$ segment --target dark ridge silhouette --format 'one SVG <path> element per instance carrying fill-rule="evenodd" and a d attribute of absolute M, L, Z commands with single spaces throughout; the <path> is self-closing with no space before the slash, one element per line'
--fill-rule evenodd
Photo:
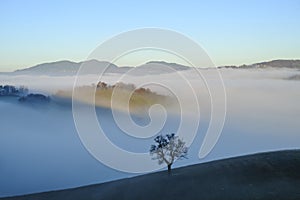
<path fill-rule="evenodd" d="M 187 199 L 220 200 L 241 199 L 245 200 L 260 199 L 269 200 L 280 199 L 300 199 L 300 150 L 290 150 L 286 151 L 282 151 L 263 153 L 232 158 L 200 164 L 174 169 L 171 176 L 165 171 L 105 183 L 72 189 L 62 190 L 2 199 L 3 200 L 66 200 L 94 200 L 107 199 L 112 200 L 141 199 L 150 200 L 157 199 L 180 200 Z"/>

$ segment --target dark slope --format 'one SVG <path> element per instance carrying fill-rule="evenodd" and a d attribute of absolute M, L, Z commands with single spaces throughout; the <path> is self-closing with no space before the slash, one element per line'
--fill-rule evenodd
<path fill-rule="evenodd" d="M 201 199 L 205 200 L 214 199 L 271 199 L 300 199 L 300 150 L 291 150 L 258 154 L 222 160 L 174 169 L 170 177 L 165 171 L 112 182 L 72 189 L 37 194 L 11 198 L 6 198 L 12 200 L 23 200 L 27 199 L 38 200 L 50 199 L 61 200 L 75 200 L 80 199 L 84 200 L 97 199 L 159 199 Z"/>

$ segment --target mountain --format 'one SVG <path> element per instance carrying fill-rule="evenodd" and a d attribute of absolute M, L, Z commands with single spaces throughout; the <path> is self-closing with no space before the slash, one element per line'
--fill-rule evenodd
<path fill-rule="evenodd" d="M 151 61 L 141 65 L 140 65 L 136 67 L 131 67 L 130 72 L 127 72 L 131 75 L 141 76 L 142 75 L 152 75 L 161 74 L 172 73 L 178 71 L 188 70 L 191 69 L 190 67 L 174 63 L 169 63 L 162 61 Z"/>
<path fill-rule="evenodd" d="M 103 70 L 106 69 L 105 73 L 117 73 L 122 74 L 127 72 L 131 75 L 137 75 L 135 76 L 145 75 L 149 75 L 171 73 L 175 71 L 180 71 L 192 69 L 190 67 L 182 65 L 175 63 L 170 63 L 162 61 L 151 61 L 139 66 L 133 67 L 134 66 L 119 67 L 116 65 L 105 61 L 91 60 L 80 62 L 79 63 L 68 61 L 62 61 L 47 63 L 40 64 L 35 66 L 24 69 L 17 70 L 13 72 L 7 73 L 0 73 L 4 75 L 6 74 L 17 75 L 38 75 L 61 76 L 72 76 L 76 75 L 81 65 L 85 65 L 90 67 L 89 71 L 83 74 L 94 74 L 98 73 L 99 69 Z M 234 66 L 221 66 L 217 68 L 247 69 L 266 68 L 283 68 L 300 69 L 300 60 L 272 60 L 274 61 L 262 62 L 248 65 Z"/>
<path fill-rule="evenodd" d="M 182 65 L 175 63 L 168 63 L 164 61 L 150 61 L 151 62 L 148 62 L 144 65 L 148 66 L 155 65 L 165 65 L 175 70 L 179 71 L 186 70 L 190 69 L 190 67 Z"/>
<path fill-rule="evenodd" d="M 262 68 L 285 68 L 296 69 L 300 69 L 300 60 L 271 60 L 273 61 L 262 62 L 248 65 L 234 66 L 222 66 L 219 68 L 232 68 L 245 69 Z"/>
<path fill-rule="evenodd" d="M 146 200 L 159 199 L 173 199 L 171 200 L 194 199 L 216 200 L 223 199 L 257 199 L 261 200 L 286 199 L 300 199 L 300 150 L 289 150 L 256 154 L 232 158 L 200 164 L 174 169 L 170 175 L 165 171 L 100 184 L 71 189 L 7 198 L 1 200 L 23 200 L 27 199 L 36 200 L 80 200 L 107 199 L 111 200 L 116 199 L 142 199 Z"/>
<path fill-rule="evenodd" d="M 106 69 L 104 68 L 108 67 L 107 72 L 116 73 L 120 73 L 124 72 L 124 69 L 120 69 L 115 65 L 105 61 L 89 60 L 88 61 L 80 62 L 79 63 L 68 61 L 61 61 L 49 63 L 45 63 L 41 64 L 28 68 L 15 71 L 13 74 L 20 75 L 50 75 L 54 76 L 59 75 L 76 75 L 76 74 L 82 64 L 90 67 L 91 68 L 90 73 L 97 72 L 97 68 Z"/>
<path fill-rule="evenodd" d="M 252 65 L 253 67 L 260 68 L 272 67 L 275 68 L 289 68 L 300 69 L 300 60 L 273 60 L 273 61 L 257 63 Z"/>
<path fill-rule="evenodd" d="M 91 60 L 86 61 L 77 63 L 69 61 L 61 61 L 49 63 L 45 63 L 41 64 L 28 68 L 15 71 L 9 74 L 18 75 L 40 75 L 59 76 L 63 76 L 67 75 L 69 76 L 76 75 L 78 70 L 82 65 L 87 66 L 91 69 L 83 74 L 94 74 L 98 73 L 99 69 L 103 70 L 106 69 L 105 73 L 121 73 L 119 74 L 125 73 L 131 70 L 134 70 L 129 74 L 134 75 L 138 75 L 159 74 L 170 73 L 170 71 L 174 71 L 185 70 L 189 69 L 189 67 L 177 64 L 158 61 L 154 61 L 146 63 L 146 64 L 135 67 L 119 67 L 111 63 L 105 61 Z"/>

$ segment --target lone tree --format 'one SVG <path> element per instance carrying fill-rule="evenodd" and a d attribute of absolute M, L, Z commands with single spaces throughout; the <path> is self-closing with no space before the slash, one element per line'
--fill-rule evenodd
<path fill-rule="evenodd" d="M 173 133 L 172 134 L 162 135 L 157 136 L 154 140 L 156 143 L 155 145 L 151 145 L 150 151 L 150 155 L 154 157 L 151 159 L 158 160 L 158 164 L 166 163 L 168 167 L 168 173 L 172 172 L 171 171 L 171 167 L 175 160 L 177 159 L 184 158 L 188 158 L 186 157 L 187 155 L 188 149 L 186 146 L 184 141 L 180 139 Z"/>

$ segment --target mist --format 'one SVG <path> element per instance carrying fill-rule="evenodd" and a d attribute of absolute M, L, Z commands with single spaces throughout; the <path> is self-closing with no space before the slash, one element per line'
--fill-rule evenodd
<path fill-rule="evenodd" d="M 201 118 L 197 131 L 197 135 L 189 149 L 188 159 L 178 161 L 173 165 L 177 167 L 245 154 L 283 149 L 294 149 L 299 148 L 300 142 L 299 124 L 300 118 L 300 94 L 300 80 L 291 80 L 287 78 L 300 74 L 298 70 L 284 69 L 220 69 L 220 73 L 223 79 L 227 98 L 226 105 L 226 116 L 224 126 L 220 138 L 208 156 L 203 159 L 198 158 L 199 150 L 208 127 L 211 116 L 211 108 L 209 92 L 203 80 L 192 70 L 156 75 L 134 76 L 129 75 L 125 77 L 120 74 L 105 74 L 100 80 L 112 84 L 121 81 L 138 85 L 145 85 L 157 93 L 176 97 L 179 93 L 182 98 L 180 103 L 188 110 L 183 117 L 193 118 L 197 117 L 194 107 L 190 106 L 191 97 L 189 87 L 182 87 L 188 81 L 199 102 L 200 114 Z M 63 103 L 53 97 L 51 103 L 35 105 L 21 104 L 15 97 L 0 97 L 0 193 L 0 197 L 24 194 L 75 187 L 133 176 L 138 174 L 124 173 L 110 168 L 95 159 L 85 148 L 81 142 L 74 123 L 70 102 Z M 76 76 L 38 76 L 22 75 L 16 76 L 0 75 L 0 84 L 21 85 L 27 86 L 31 92 L 39 92 L 50 96 L 62 89 L 73 89 Z M 126 135 L 116 124 L 110 109 L 102 108 L 97 108 L 96 111 L 99 122 L 108 134 L 107 137 L 118 146 L 132 152 L 148 152 L 154 136 L 143 140 Z M 163 128 L 159 133 L 177 132 L 181 115 L 179 104 L 175 110 L 166 110 L 168 116 Z M 218 90 L 213 70 L 200 70 L 210 85 L 211 90 Z M 150 120 L 148 115 L 144 116 L 133 116 L 133 121 L 140 125 L 146 125 Z M 96 75 L 85 75 L 81 77 L 83 85 L 92 85 Z M 172 85 L 172 91 L 168 90 L 167 84 Z M 222 100 L 217 99 L 216 103 Z M 155 83 L 165 83 L 160 85 Z"/>

